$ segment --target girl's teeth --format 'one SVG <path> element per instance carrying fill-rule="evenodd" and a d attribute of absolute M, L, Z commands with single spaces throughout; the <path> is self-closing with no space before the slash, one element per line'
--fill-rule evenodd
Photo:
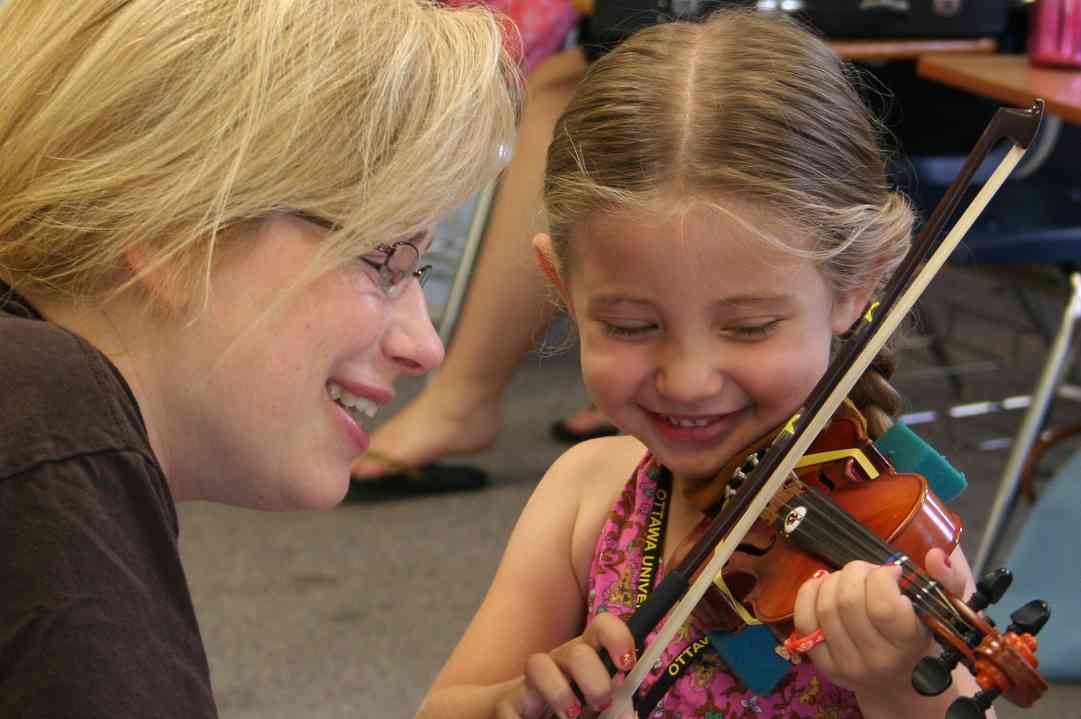
<path fill-rule="evenodd" d="M 708 419 L 679 419 L 669 416 L 664 417 L 667 422 L 676 426 L 688 428 L 693 427 L 700 427 L 705 426 L 710 423 Z"/>

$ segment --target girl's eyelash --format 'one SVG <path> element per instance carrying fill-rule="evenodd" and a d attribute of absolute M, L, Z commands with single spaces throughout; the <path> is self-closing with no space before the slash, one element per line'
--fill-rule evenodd
<path fill-rule="evenodd" d="M 779 318 L 767 322 L 755 325 L 747 325 L 731 327 L 726 331 L 742 339 L 757 339 L 766 337 L 780 322 Z"/>
<path fill-rule="evenodd" d="M 656 325 L 645 325 L 629 327 L 616 325 L 604 321 L 603 326 L 606 334 L 610 336 L 627 338 L 639 336 L 653 330 Z"/>
<path fill-rule="evenodd" d="M 724 332 L 739 339 L 765 339 L 779 324 L 781 319 L 777 319 L 754 325 L 740 325 L 727 328 Z M 636 338 L 653 331 L 657 326 L 652 324 L 635 326 L 626 326 L 603 322 L 604 331 L 608 336 L 628 338 Z"/>

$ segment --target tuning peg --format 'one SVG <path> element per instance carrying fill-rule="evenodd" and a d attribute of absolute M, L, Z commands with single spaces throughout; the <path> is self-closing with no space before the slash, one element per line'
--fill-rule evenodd
<path fill-rule="evenodd" d="M 1050 617 L 1050 610 L 1046 602 L 1036 598 L 1015 611 L 1010 615 L 1011 623 L 1006 630 L 1018 634 L 1026 634 L 1036 635 L 1046 623 Z"/>
<path fill-rule="evenodd" d="M 985 573 L 977 583 L 975 591 L 967 604 L 975 611 L 981 611 L 991 604 L 997 603 L 1008 589 L 1012 582 L 1012 574 L 1008 569 L 1000 568 Z"/>
<path fill-rule="evenodd" d="M 952 684 L 952 671 L 961 657 L 960 653 L 951 648 L 947 648 L 939 657 L 924 657 L 918 663 L 913 672 L 912 679 L 912 687 L 923 696 L 936 696 L 942 693 Z"/>
<path fill-rule="evenodd" d="M 995 698 L 999 695 L 1000 691 L 994 689 L 982 691 L 971 697 L 962 697 L 955 700 L 950 706 L 946 714 L 946 719 L 983 719 Z"/>

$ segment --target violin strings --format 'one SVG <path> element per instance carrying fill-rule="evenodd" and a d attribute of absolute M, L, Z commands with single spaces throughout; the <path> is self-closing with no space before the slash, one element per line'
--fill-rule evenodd
<path fill-rule="evenodd" d="M 905 558 L 900 562 L 905 580 L 902 584 L 902 590 L 913 602 L 915 608 L 934 616 L 944 623 L 950 624 L 955 619 L 960 619 L 953 607 L 942 594 L 942 590 L 936 583 L 922 575 L 910 559 Z M 809 539 L 820 547 L 833 547 L 834 551 L 824 550 L 823 554 L 830 556 L 840 566 L 854 559 L 875 560 L 877 564 L 884 564 L 882 553 L 876 556 L 874 551 L 862 554 L 847 547 L 842 543 L 823 539 L 821 533 L 816 531 L 812 524 L 796 530 L 801 540 Z M 897 555 L 890 551 L 886 559 Z"/>
<path fill-rule="evenodd" d="M 842 565 L 851 559 L 869 559 L 879 564 L 884 564 L 898 556 L 894 549 L 826 498 L 815 494 L 807 496 L 807 504 L 813 506 L 820 520 L 824 520 L 843 535 L 847 541 L 839 541 L 831 533 L 824 539 L 815 522 L 803 522 L 804 535 L 821 546 L 832 548 L 832 552 Z M 900 561 L 903 573 L 902 591 L 909 596 L 916 608 L 926 612 L 946 623 L 960 618 L 938 584 L 926 576 L 909 559 Z M 861 556 L 859 549 L 866 553 Z"/>
<path fill-rule="evenodd" d="M 811 550 L 818 552 L 841 567 L 853 558 L 883 564 L 898 556 L 896 550 L 825 496 L 815 490 L 807 489 L 803 494 L 783 505 L 786 513 L 803 503 L 812 511 L 801 522 L 793 534 L 793 541 L 797 538 L 816 546 Z M 901 562 L 904 580 L 902 588 L 916 607 L 949 624 L 959 621 L 968 629 L 938 583 L 928 577 L 910 559 Z M 824 531 L 818 531 L 821 522 L 825 522 Z"/>
<path fill-rule="evenodd" d="M 824 542 L 822 536 L 814 531 L 817 527 L 816 523 L 807 524 L 805 520 L 802 526 L 806 525 L 807 534 L 815 535 L 811 541 L 831 547 L 839 554 L 843 553 L 848 554 L 850 559 L 870 559 L 879 564 L 885 564 L 897 555 L 896 550 L 821 493 L 814 492 L 804 497 L 806 504 L 813 505 L 820 518 L 834 526 L 826 528 L 837 530 L 845 536 L 845 541 L 839 541 L 829 533 Z M 902 562 L 902 569 L 909 569 L 912 575 L 909 579 L 921 591 L 919 597 L 926 595 L 938 587 L 937 583 L 927 577 L 914 565 L 906 566 Z M 942 606 L 952 611 L 952 605 L 943 599 Z M 852 548 L 860 548 L 866 554 L 862 556 Z"/>

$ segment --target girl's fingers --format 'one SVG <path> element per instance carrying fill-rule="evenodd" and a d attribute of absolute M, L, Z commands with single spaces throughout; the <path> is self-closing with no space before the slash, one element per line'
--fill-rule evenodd
<path fill-rule="evenodd" d="M 594 648 L 605 650 L 618 670 L 623 671 L 629 671 L 634 665 L 636 661 L 634 638 L 625 622 L 614 615 L 606 613 L 602 613 L 595 618 L 586 634 L 583 638 Z"/>
<path fill-rule="evenodd" d="M 527 689 L 535 692 L 560 719 L 577 719 L 581 714 L 581 706 L 573 692 L 566 677 L 552 655 L 540 653 L 531 655 L 526 661 L 525 676 Z"/>
<path fill-rule="evenodd" d="M 936 548 L 929 551 L 926 556 L 924 565 L 929 575 L 941 584 L 946 591 L 955 596 L 965 599 L 967 586 L 971 578 L 971 574 L 966 561 L 958 548 L 948 557 L 943 550 Z"/>
<path fill-rule="evenodd" d="M 824 630 L 821 626 L 817 611 L 820 593 L 828 577 L 828 572 L 822 571 L 802 585 L 798 591 L 794 607 L 793 622 L 797 635 L 805 637 L 813 636 L 818 629 L 822 631 L 824 641 L 819 641 L 807 654 L 814 662 L 816 666 L 828 674 L 832 674 L 836 662 L 831 656 L 829 643 Z"/>
<path fill-rule="evenodd" d="M 566 677 L 576 685 L 590 708 L 602 712 L 612 701 L 612 680 L 595 649 L 583 642 L 578 642 L 555 655 L 554 659 Z M 568 704 L 552 705 L 557 708 Z M 576 701 L 576 697 L 572 693 L 571 698 Z M 564 712 L 568 717 L 571 713 Z"/>
<path fill-rule="evenodd" d="M 878 568 L 869 573 L 866 582 L 866 613 L 875 633 L 889 642 L 895 647 L 908 653 L 914 652 L 913 643 L 926 643 L 927 633 L 913 608 L 911 600 L 901 592 L 898 584 L 901 578 L 901 567 L 894 565 Z"/>
<path fill-rule="evenodd" d="M 528 679 L 513 704 L 503 703 L 498 707 L 497 719 L 546 719 L 550 714 L 548 703 L 536 690 L 529 685 Z"/>
<path fill-rule="evenodd" d="M 846 588 L 853 583 L 857 570 L 851 563 L 843 570 L 835 572 L 824 578 L 817 594 L 814 610 L 826 640 L 810 654 L 817 664 L 824 659 L 824 655 L 828 653 L 833 671 L 850 674 L 853 667 L 858 665 L 860 654 L 859 649 L 853 643 L 840 606 L 840 602 L 843 596 L 851 596 L 851 590 Z"/>
<path fill-rule="evenodd" d="M 816 617 L 815 608 L 817 601 L 817 595 L 824 579 L 828 576 L 828 572 L 822 571 L 809 580 L 805 581 L 798 590 L 794 605 L 793 619 L 795 628 L 798 633 L 805 635 L 812 633 L 819 625 Z"/>
<path fill-rule="evenodd" d="M 547 654 L 539 653 L 528 657 L 525 667 L 526 690 L 562 719 L 576 719 L 583 714 L 583 700 L 590 710 L 603 711 L 612 701 L 613 680 L 598 653 L 606 651 L 618 669 L 630 669 L 634 663 L 634 640 L 623 620 L 611 614 L 600 614 L 591 623 L 582 636 L 566 643 Z M 534 712 L 536 704 L 526 704 L 528 697 L 523 697 L 522 714 Z"/>

